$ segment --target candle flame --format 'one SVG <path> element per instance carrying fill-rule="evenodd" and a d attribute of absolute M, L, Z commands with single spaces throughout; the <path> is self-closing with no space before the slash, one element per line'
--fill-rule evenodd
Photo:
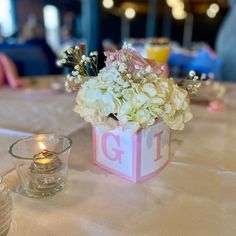
<path fill-rule="evenodd" d="M 46 148 L 46 146 L 41 142 L 39 142 L 39 146 L 41 150 L 45 150 Z"/>

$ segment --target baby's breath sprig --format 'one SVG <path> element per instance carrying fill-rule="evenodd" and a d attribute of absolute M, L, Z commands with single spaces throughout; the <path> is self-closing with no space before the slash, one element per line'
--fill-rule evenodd
<path fill-rule="evenodd" d="M 76 76 L 69 75 L 68 74 L 67 79 L 65 82 L 65 87 L 67 92 L 70 92 L 75 91 L 79 89 L 82 82 L 82 79 L 80 75 Z"/>
<path fill-rule="evenodd" d="M 97 64 L 98 58 L 98 54 L 95 50 L 95 52 L 91 52 L 89 56 L 86 56 L 84 50 L 80 48 L 80 46 L 76 45 L 78 46 L 68 48 L 65 52 L 64 51 L 63 57 L 60 62 L 61 62 L 61 64 L 68 67 L 72 67 L 74 70 L 72 71 L 78 71 L 81 76 L 90 76 L 90 70 L 87 68 L 90 68 L 95 76 L 98 74 Z"/>
<path fill-rule="evenodd" d="M 206 74 L 201 74 L 201 76 L 198 76 L 195 71 L 191 70 L 189 73 L 189 78 L 184 80 L 182 80 L 177 84 L 189 92 L 190 96 L 192 94 L 196 94 L 201 85 L 202 81 L 206 80 Z"/>
<path fill-rule="evenodd" d="M 65 83 L 66 90 L 69 92 L 70 91 L 78 90 L 80 87 L 84 79 L 82 78 L 92 76 L 97 76 L 98 72 L 98 54 L 96 51 L 92 52 L 90 52 L 89 56 L 86 56 L 85 53 L 84 47 L 80 45 L 76 45 L 78 46 L 68 48 L 65 52 L 64 51 L 63 57 L 60 61 L 60 65 L 66 66 L 72 68 L 72 70 L 70 76 L 69 74 Z"/>

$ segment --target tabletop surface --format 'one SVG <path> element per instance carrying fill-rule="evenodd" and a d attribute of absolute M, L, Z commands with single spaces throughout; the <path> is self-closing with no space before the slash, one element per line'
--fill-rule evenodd
<path fill-rule="evenodd" d="M 51 93 L 41 96 L 39 91 L 27 94 L 25 90 L 16 92 L 6 89 L 0 89 L 0 127 L 20 130 L 34 133 L 45 132 L 65 133 L 73 139 L 73 146 L 70 159 L 68 179 L 65 189 L 52 197 L 43 199 L 34 199 L 23 196 L 15 192 L 18 181 L 14 170 L 10 171 L 13 166 L 7 153 L 7 146 L 17 138 L 13 135 L 0 134 L 0 170 L 13 191 L 14 207 L 14 219 L 9 235 L 26 236 L 52 236 L 75 235 L 122 236 L 126 235 L 145 236 L 236 236 L 236 230 L 236 126 L 236 94 L 236 85 L 228 86 L 225 108 L 220 112 L 210 112 L 205 105 L 193 105 L 192 109 L 194 116 L 193 120 L 187 124 L 185 130 L 181 132 L 172 132 L 171 162 L 160 174 L 145 182 L 134 184 L 122 179 L 99 168 L 92 163 L 92 141 L 91 126 L 83 122 L 81 118 L 73 112 L 74 101 L 75 95 L 70 95 L 63 93 Z M 41 80 L 43 84 L 48 80 Z"/>

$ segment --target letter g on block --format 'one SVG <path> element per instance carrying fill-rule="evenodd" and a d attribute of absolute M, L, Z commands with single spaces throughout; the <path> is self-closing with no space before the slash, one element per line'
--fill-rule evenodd
<path fill-rule="evenodd" d="M 113 133 L 108 132 L 104 134 L 103 134 L 101 139 L 102 145 L 102 151 L 106 158 L 112 161 L 119 161 L 117 162 L 121 163 L 122 154 L 123 156 L 124 152 L 122 150 L 112 147 L 112 151 L 113 151 L 115 155 L 113 156 L 111 156 L 109 155 L 107 146 L 108 140 L 109 138 L 113 138 L 116 143 L 119 149 L 120 145 L 120 136 L 118 135 L 113 134 Z"/>

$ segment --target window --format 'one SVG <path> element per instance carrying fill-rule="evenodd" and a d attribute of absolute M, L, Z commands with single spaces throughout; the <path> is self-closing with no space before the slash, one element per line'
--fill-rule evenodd
<path fill-rule="evenodd" d="M 55 50 L 57 49 L 60 43 L 60 27 L 59 16 L 59 12 L 57 8 L 55 6 L 51 5 L 46 5 L 43 10 L 44 22 L 45 27 L 46 31 L 46 37 L 47 41 L 51 47 Z"/>
<path fill-rule="evenodd" d="M 4 36 L 9 36 L 14 33 L 15 29 L 14 20 L 13 12 L 13 8 L 11 0 L 0 0 L 0 33 Z"/>

